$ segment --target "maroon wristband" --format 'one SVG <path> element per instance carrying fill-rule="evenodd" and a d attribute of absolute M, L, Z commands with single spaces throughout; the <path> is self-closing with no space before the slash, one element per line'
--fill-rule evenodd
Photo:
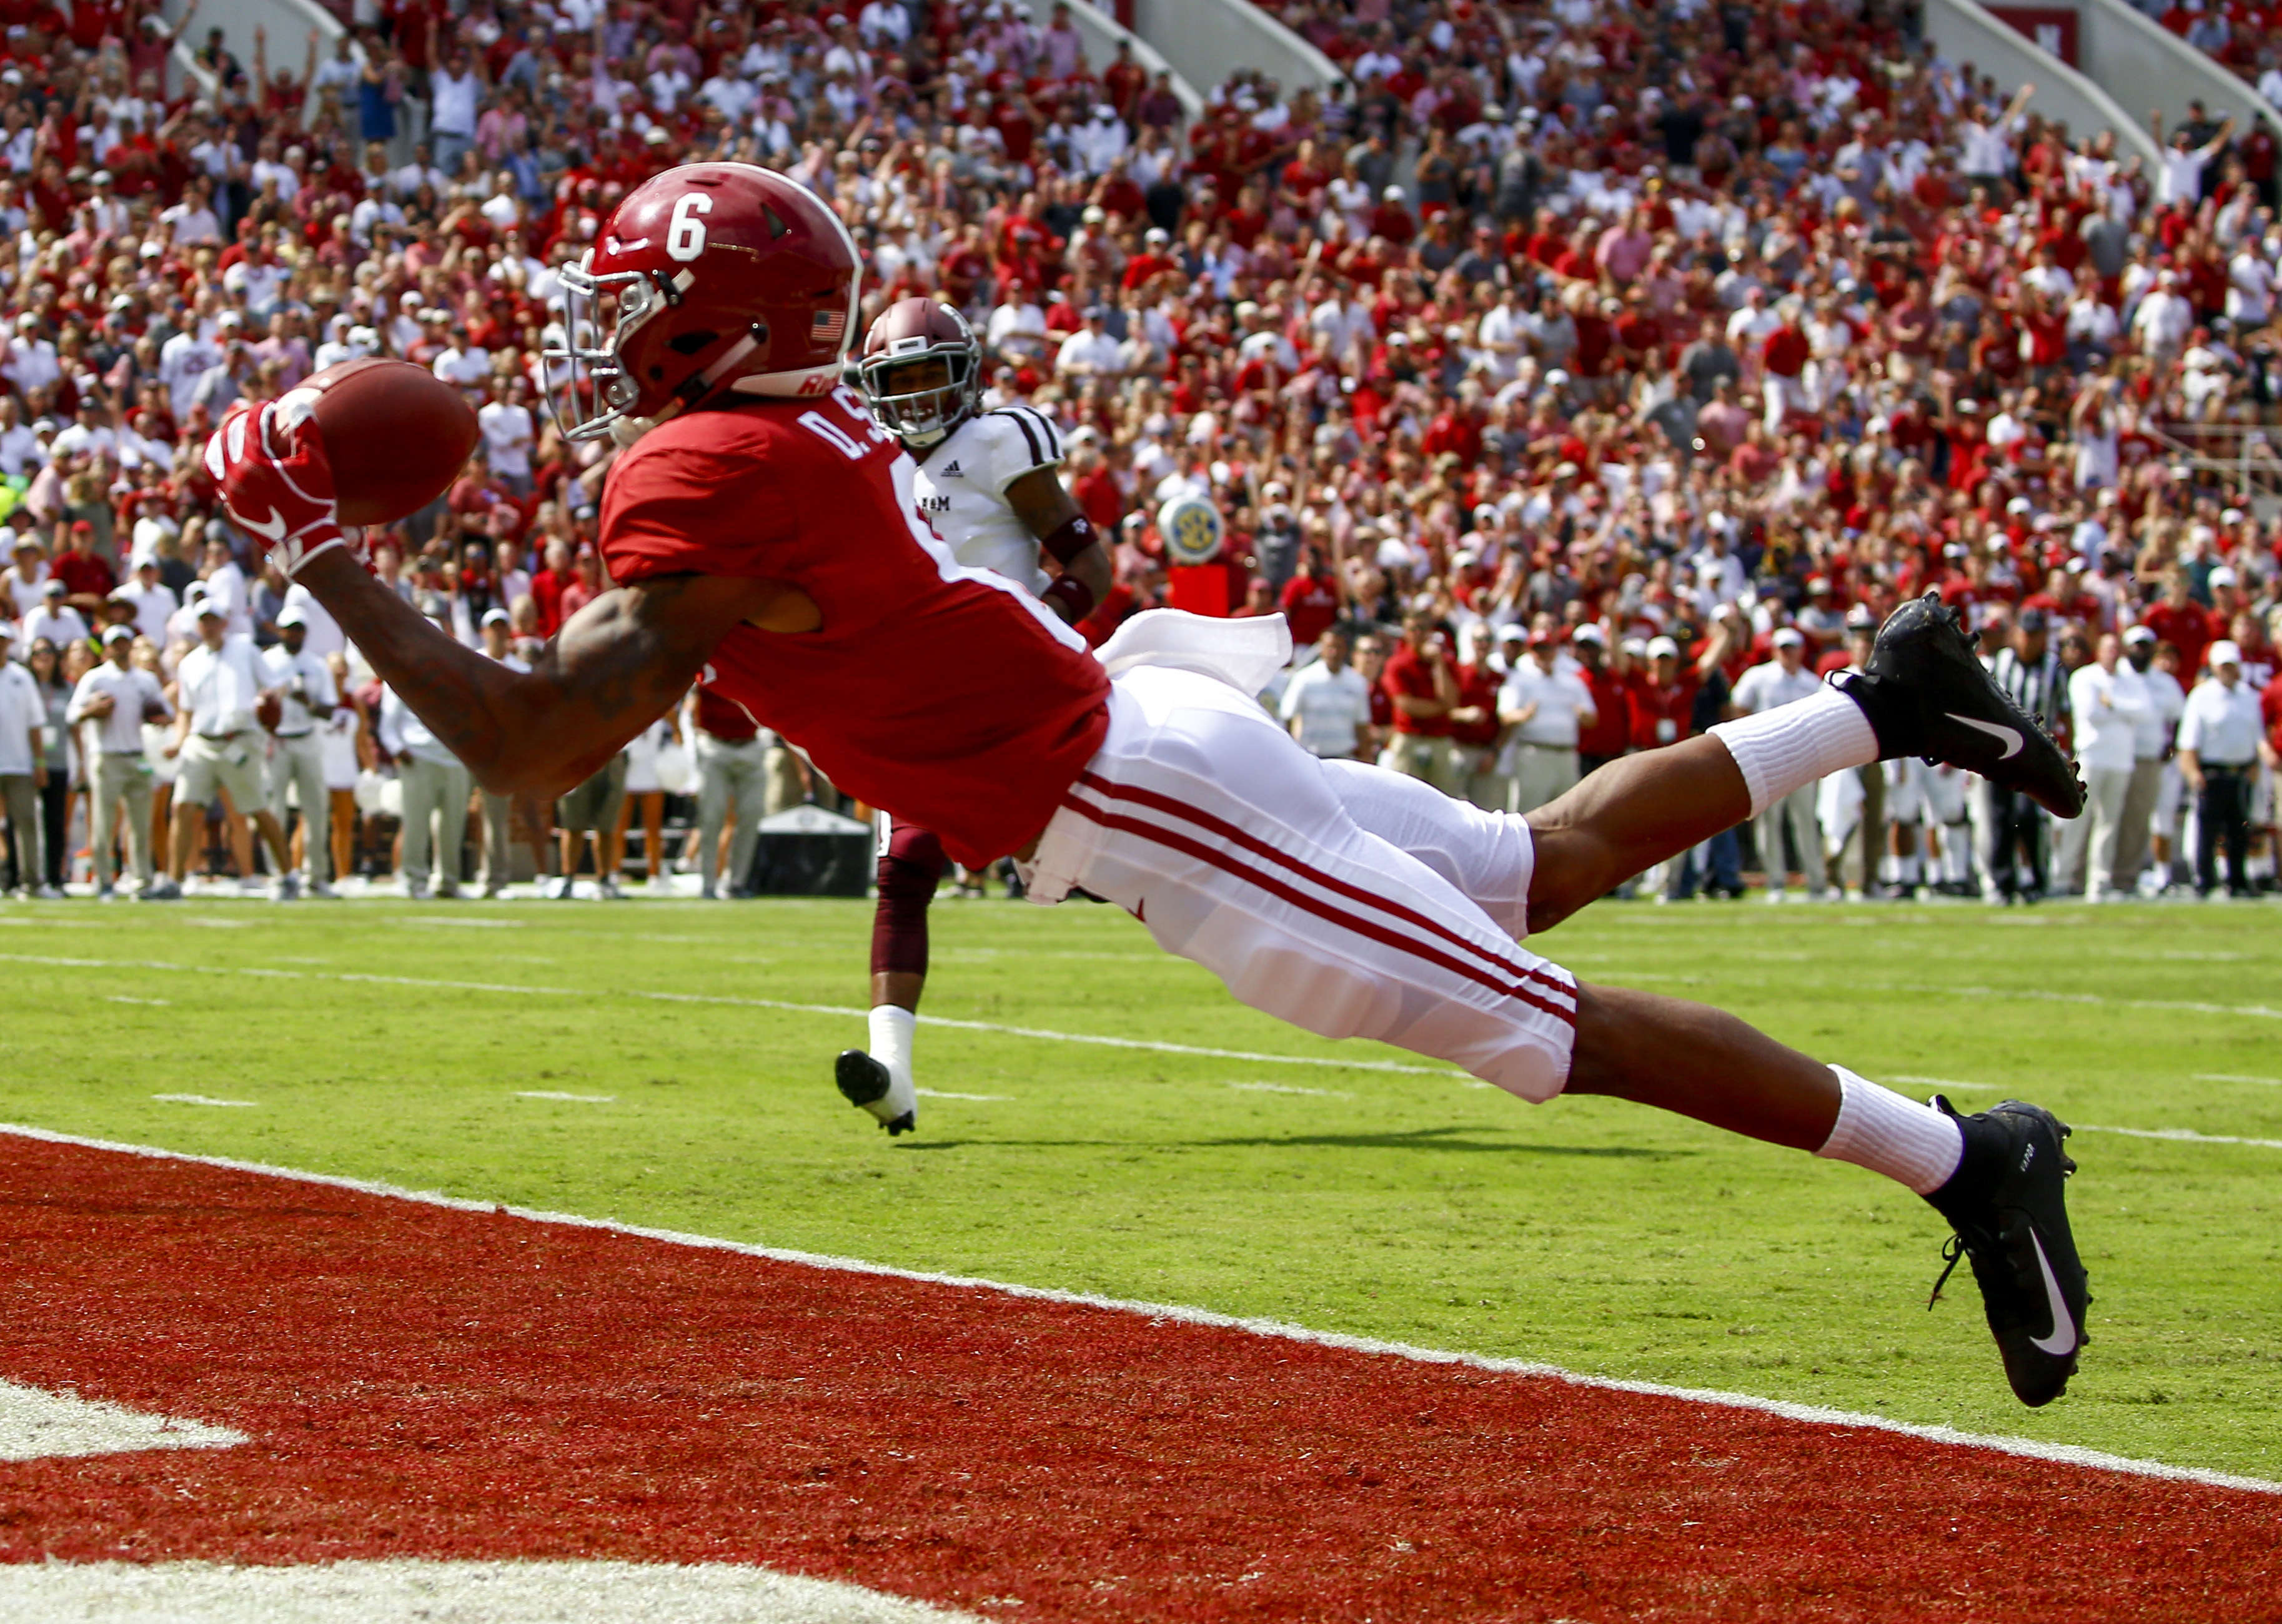
<path fill-rule="evenodd" d="M 1098 540 L 1098 532 L 1087 517 L 1080 512 L 1042 540 L 1045 550 L 1060 563 L 1067 565 Z"/>
<path fill-rule="evenodd" d="M 1086 584 L 1073 576 L 1066 574 L 1054 579 L 1040 594 L 1043 601 L 1060 613 L 1067 623 L 1074 625 L 1084 619 L 1094 609 L 1097 600 L 1094 593 Z"/>

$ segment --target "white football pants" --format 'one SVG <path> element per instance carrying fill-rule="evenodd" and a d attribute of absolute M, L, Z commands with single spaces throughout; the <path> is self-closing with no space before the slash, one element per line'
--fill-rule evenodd
<path fill-rule="evenodd" d="M 1114 680 L 1107 739 L 1045 830 L 1030 868 L 1029 899 L 1051 904 L 1079 888 L 1133 913 L 1162 947 L 1210 968 L 1239 1000 L 1325 1037 L 1370 1037 L 1453 1064 L 1527 1100 L 1558 1094 L 1567 1079 L 1576 1030 L 1575 978 L 1514 944 L 1523 931 L 1534 847 L 1523 820 L 1458 803 L 1420 781 L 1359 763 L 1319 760 L 1305 751 L 1245 694 L 1201 673 L 1144 665 Z"/>

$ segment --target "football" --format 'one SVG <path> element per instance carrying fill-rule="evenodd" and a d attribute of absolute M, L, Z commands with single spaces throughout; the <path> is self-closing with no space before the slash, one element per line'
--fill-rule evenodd
<path fill-rule="evenodd" d="M 258 695 L 255 710 L 257 722 L 264 730 L 274 734 L 283 720 L 283 703 L 281 695 L 276 690 L 264 690 Z"/>
<path fill-rule="evenodd" d="M 315 374 L 279 399 L 280 412 L 289 423 L 312 415 L 322 433 L 333 475 L 340 522 L 346 526 L 391 524 L 421 509 L 448 490 L 479 439 L 477 416 L 462 392 L 422 367 L 400 360 L 364 357 L 335 364 Z"/>

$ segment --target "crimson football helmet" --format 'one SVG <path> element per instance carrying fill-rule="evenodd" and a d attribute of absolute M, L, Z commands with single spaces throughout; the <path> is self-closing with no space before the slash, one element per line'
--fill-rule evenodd
<path fill-rule="evenodd" d="M 666 170 L 629 192 L 604 223 L 594 246 L 577 263 L 563 266 L 559 345 L 543 349 L 549 407 L 566 436 L 575 441 L 608 436 L 622 423 L 645 423 L 698 405 L 721 391 L 770 397 L 821 396 L 838 385 L 857 309 L 861 263 L 853 239 L 834 212 L 812 192 L 781 174 L 750 164 L 710 161 Z"/>
<path fill-rule="evenodd" d="M 860 391 L 877 419 L 912 451 L 937 444 L 981 408 L 982 346 L 961 312 L 931 299 L 913 296 L 896 301 L 880 315 L 867 332 L 859 369 Z"/>

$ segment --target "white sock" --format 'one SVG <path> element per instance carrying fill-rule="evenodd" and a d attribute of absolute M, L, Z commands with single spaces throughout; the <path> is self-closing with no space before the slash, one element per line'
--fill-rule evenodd
<path fill-rule="evenodd" d="M 1845 1161 L 1893 1178 L 1921 1195 L 1936 1191 L 1954 1173 L 1963 1156 L 1964 1137 L 1957 1123 L 1929 1104 L 1921 1104 L 1836 1065 L 1831 1068 L 1843 1089 L 1839 1115 L 1828 1140 L 1815 1154 L 1823 1157 Z"/>
<path fill-rule="evenodd" d="M 878 1005 L 870 1009 L 868 1053 L 888 1068 L 891 1076 L 900 1081 L 908 1081 L 912 1076 L 912 1059 L 917 1017 L 913 1012 L 891 1005 Z"/>
<path fill-rule="evenodd" d="M 1879 759 L 1879 746 L 1867 718 L 1859 706 L 1839 689 L 1827 686 L 1812 697 L 1715 726 L 1708 731 L 1726 746 L 1746 780 L 1754 818 L 1784 796 L 1840 770 L 1868 765 Z"/>

